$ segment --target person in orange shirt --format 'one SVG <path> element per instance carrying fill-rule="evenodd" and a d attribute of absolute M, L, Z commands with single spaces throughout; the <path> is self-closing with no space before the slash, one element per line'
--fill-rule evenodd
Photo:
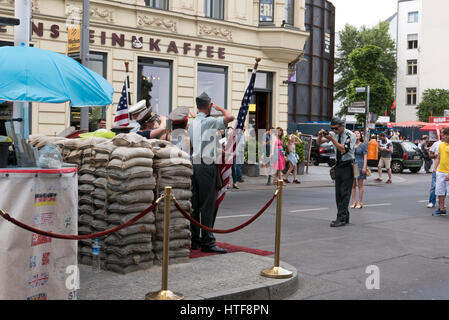
<path fill-rule="evenodd" d="M 436 182 L 435 193 L 439 200 L 439 209 L 433 213 L 433 217 L 434 216 L 446 215 L 445 200 L 447 194 L 449 190 L 449 127 L 447 127 L 442 130 L 441 134 L 441 138 L 442 142 L 439 146 L 438 151 L 438 155 L 435 164 L 435 168 L 438 168 L 436 172 Z"/>

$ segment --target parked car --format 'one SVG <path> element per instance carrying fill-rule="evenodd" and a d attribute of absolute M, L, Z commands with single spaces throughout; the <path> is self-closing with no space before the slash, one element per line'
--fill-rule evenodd
<path fill-rule="evenodd" d="M 313 137 L 311 151 L 310 160 L 313 165 L 318 165 L 321 163 L 326 163 L 330 166 L 334 165 L 336 161 L 336 157 L 334 148 L 331 142 L 322 143 L 318 149 L 317 146 L 316 141 L 317 137 Z"/>
<path fill-rule="evenodd" d="M 392 157 L 391 168 L 393 173 L 402 173 L 404 169 L 409 169 L 413 173 L 419 172 L 424 162 L 422 152 L 414 143 L 407 141 L 392 141 L 393 145 L 393 152 Z M 380 157 L 380 151 L 379 153 L 379 159 L 375 160 L 368 160 L 368 167 L 377 167 Z"/>

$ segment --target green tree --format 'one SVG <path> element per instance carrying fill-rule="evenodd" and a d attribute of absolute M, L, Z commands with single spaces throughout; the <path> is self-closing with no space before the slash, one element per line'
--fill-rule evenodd
<path fill-rule="evenodd" d="M 420 121 L 428 122 L 430 116 L 444 116 L 444 109 L 449 109 L 449 90 L 441 89 L 428 89 L 424 91 L 421 103 L 417 107 L 417 115 Z"/>
<path fill-rule="evenodd" d="M 390 80 L 385 77 L 380 66 L 380 60 L 382 56 L 382 48 L 372 45 L 368 45 L 364 47 L 356 49 L 349 55 L 349 60 L 354 74 L 354 78 L 348 86 L 347 95 L 347 101 L 350 102 L 354 101 L 365 100 L 367 94 L 363 93 L 357 93 L 355 89 L 357 87 L 363 87 L 370 86 L 370 112 L 380 115 L 385 114 L 385 110 L 391 111 L 389 106 L 391 106 L 394 100 L 393 90 Z M 360 115 L 357 117 L 359 122 L 365 121 L 365 115 Z"/>
<path fill-rule="evenodd" d="M 338 78 L 334 85 L 335 91 L 334 99 L 343 102 L 343 107 L 338 114 L 340 116 L 346 114 L 349 103 L 348 96 L 348 90 L 351 82 L 355 77 L 354 71 L 351 65 L 349 58 L 350 54 L 356 49 L 365 47 L 367 45 L 374 45 L 382 49 L 378 62 L 377 68 L 389 82 L 393 88 L 397 69 L 395 54 L 395 44 L 388 32 L 389 26 L 389 22 L 381 22 L 373 28 L 362 27 L 359 31 L 356 27 L 347 24 L 343 30 L 339 32 L 339 43 L 337 47 L 337 56 L 335 60 L 335 72 Z"/>

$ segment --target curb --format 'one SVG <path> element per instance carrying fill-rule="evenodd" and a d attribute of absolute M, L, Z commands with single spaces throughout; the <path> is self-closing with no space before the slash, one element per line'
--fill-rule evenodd
<path fill-rule="evenodd" d="M 281 262 L 280 265 L 284 268 L 293 272 L 293 277 L 286 279 L 271 279 L 262 284 L 256 284 L 235 288 L 197 296 L 201 299 L 208 300 L 278 300 L 283 299 L 297 292 L 299 288 L 299 281 L 297 269 L 289 264 Z"/>

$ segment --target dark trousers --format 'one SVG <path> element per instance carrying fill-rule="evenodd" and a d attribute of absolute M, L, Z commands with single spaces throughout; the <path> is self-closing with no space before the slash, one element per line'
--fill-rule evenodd
<path fill-rule="evenodd" d="M 338 221 L 346 221 L 346 218 L 349 218 L 349 210 L 348 210 L 351 194 L 354 176 L 353 168 L 350 162 L 349 164 L 337 165 L 336 169 L 335 188 L 335 192 L 337 208 L 338 209 L 337 218 Z"/>
<path fill-rule="evenodd" d="M 215 220 L 216 210 L 215 212 L 216 194 L 216 179 L 217 169 L 215 164 L 210 165 L 204 164 L 194 164 L 193 169 L 192 186 L 193 184 L 192 207 L 193 208 L 192 217 L 207 227 L 213 228 Z M 203 247 L 212 247 L 215 243 L 215 238 L 213 233 L 203 230 L 191 223 L 192 244 L 200 245 Z"/>
<path fill-rule="evenodd" d="M 433 163 L 432 159 L 428 158 L 425 158 L 425 164 L 424 166 L 425 172 L 429 172 Z"/>
<path fill-rule="evenodd" d="M 232 173 L 233 183 L 238 183 L 236 182 L 242 181 L 242 165 L 235 162 L 237 161 L 236 158 L 232 166 Z"/>

